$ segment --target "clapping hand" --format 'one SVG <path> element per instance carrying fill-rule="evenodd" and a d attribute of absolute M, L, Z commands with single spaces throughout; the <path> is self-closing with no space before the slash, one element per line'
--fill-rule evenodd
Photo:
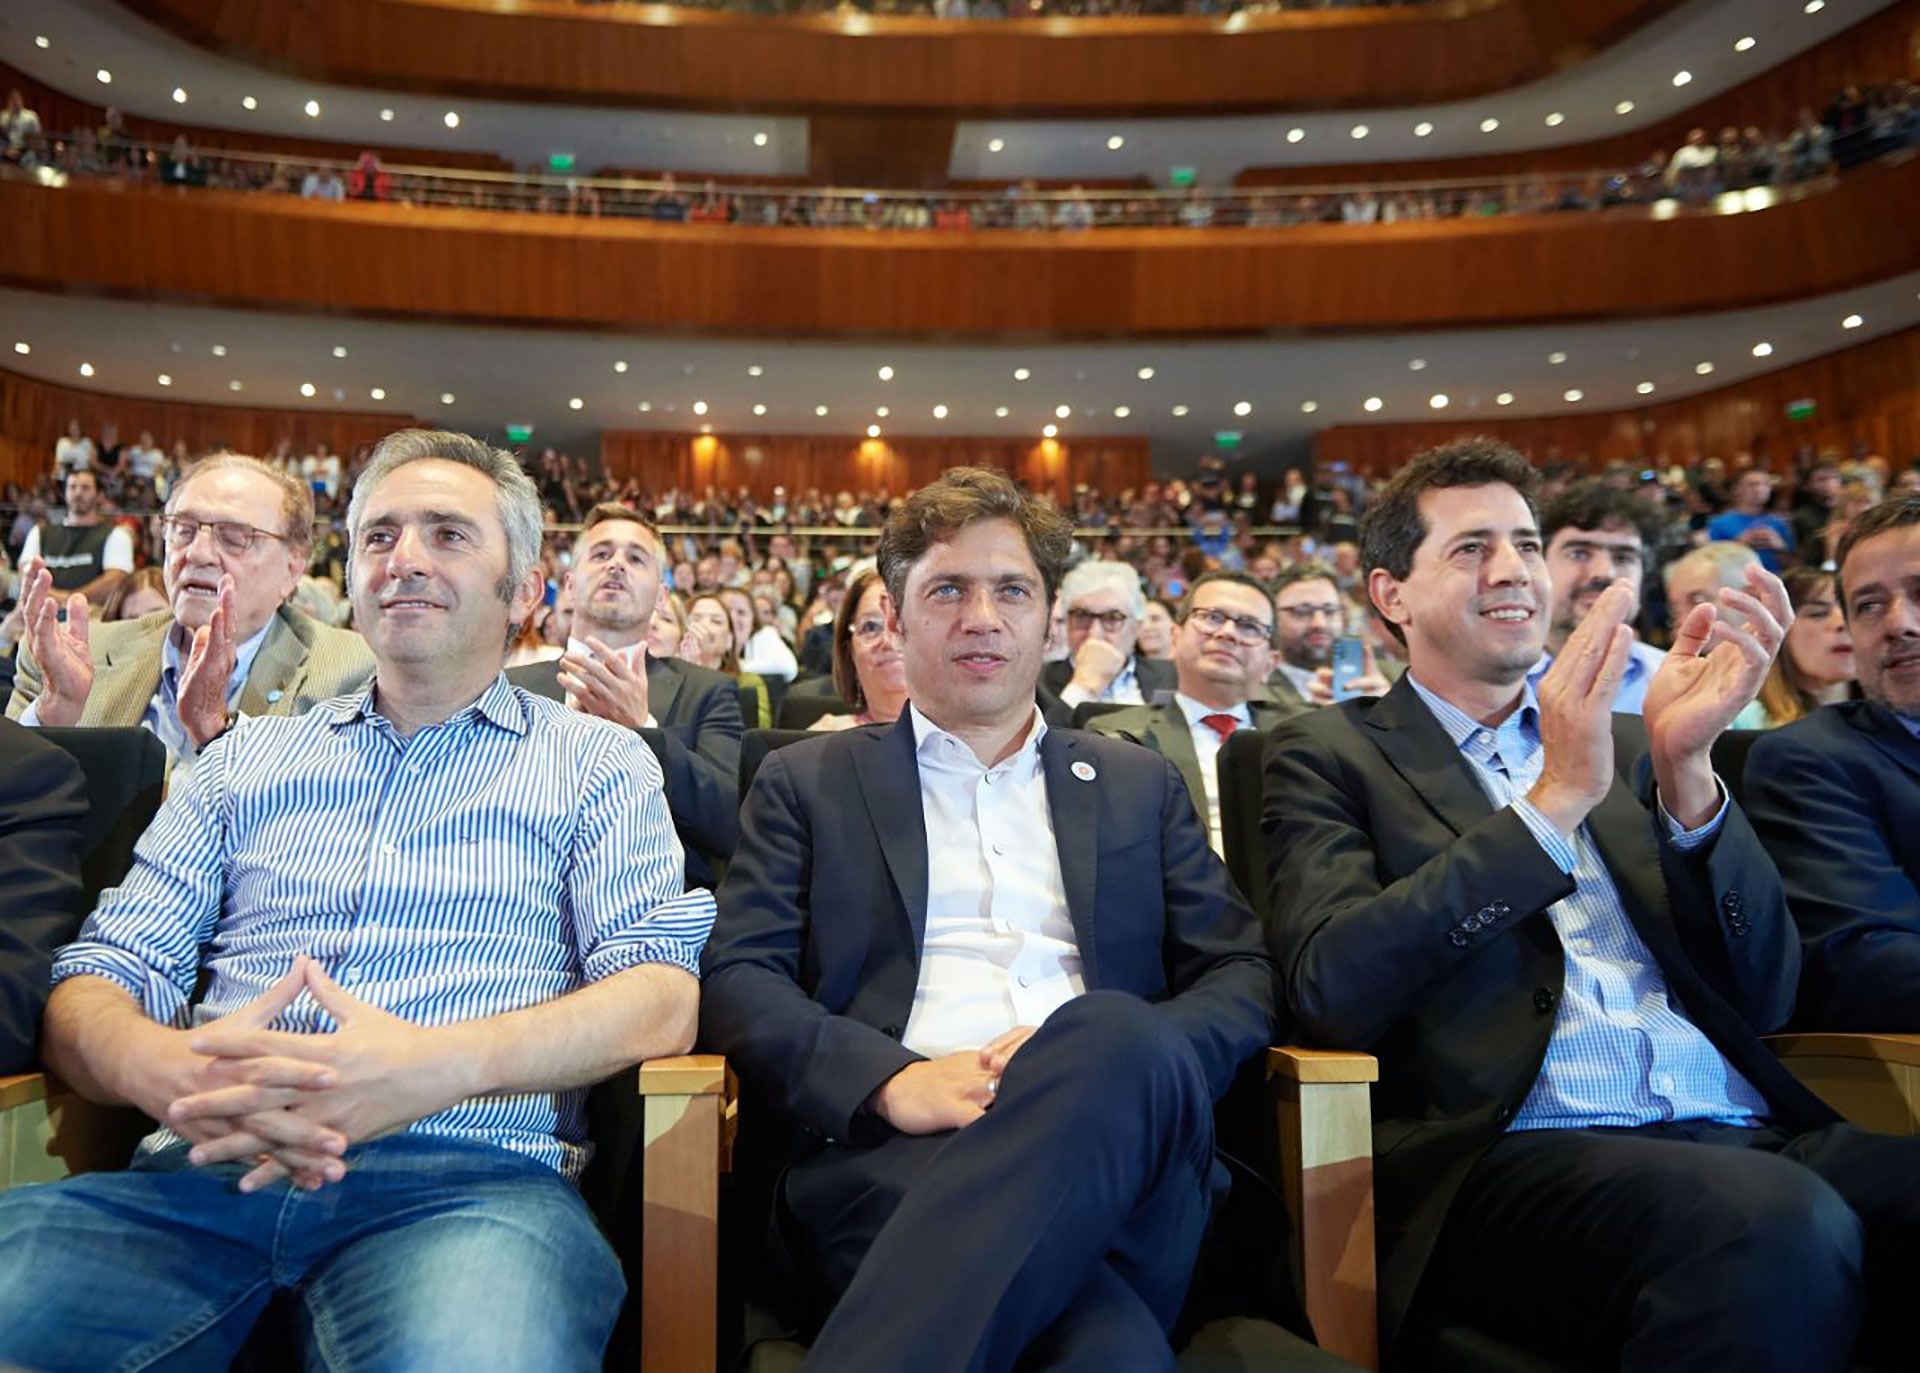
<path fill-rule="evenodd" d="M 197 748 L 203 748 L 226 729 L 227 703 L 233 673 L 236 666 L 236 647 L 233 625 L 235 584 L 231 574 L 221 575 L 216 604 L 208 623 L 195 631 L 187 661 L 180 674 L 178 695 L 178 711 L 181 723 Z"/>
<path fill-rule="evenodd" d="M 61 603 L 52 586 L 52 576 L 42 560 L 35 558 L 23 566 L 21 607 L 26 641 L 42 672 L 44 685 L 37 702 L 36 716 L 42 726 L 67 727 L 78 723 L 90 693 L 94 672 L 90 649 L 89 606 L 84 596 L 76 593 L 65 600 L 66 624 L 60 622 Z"/>
<path fill-rule="evenodd" d="M 559 664 L 559 680 L 573 708 L 635 729 L 645 725 L 650 713 L 644 645 L 637 663 L 629 662 L 626 656 L 613 651 L 595 637 L 586 640 L 591 656 L 564 655 Z"/>

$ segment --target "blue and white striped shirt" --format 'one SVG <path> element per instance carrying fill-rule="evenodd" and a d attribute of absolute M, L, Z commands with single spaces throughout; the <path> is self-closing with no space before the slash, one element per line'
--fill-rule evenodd
<path fill-rule="evenodd" d="M 654 754 L 635 733 L 510 686 L 502 675 L 469 707 L 405 740 L 376 712 L 371 689 L 324 703 L 301 717 L 244 719 L 205 751 L 137 845 L 134 867 L 56 958 L 53 981 L 91 973 L 121 985 L 156 1021 L 183 1028 L 228 1014 L 261 995 L 305 951 L 355 996 L 420 1026 L 466 1021 L 542 1004 L 641 963 L 666 963 L 694 974 L 715 913 L 710 892 L 684 889 L 683 863 Z M 587 1160 L 581 1090 L 475 1098 L 413 1124 L 413 1131 L 480 1140 L 538 1158 L 575 1179 Z M 331 1032 L 334 1021 L 304 993 L 273 1025 L 289 1032 Z M 202 1002 L 189 1004 L 203 965 L 209 977 Z M 178 1138 L 162 1129 L 144 1147 L 161 1148 Z"/>
<path fill-rule="evenodd" d="M 1565 955 L 1563 992 L 1541 1071 L 1510 1127 L 1514 1130 L 1626 1126 L 1696 1118 L 1752 1126 L 1768 1115 L 1764 1098 L 1673 1002 L 1663 973 L 1631 922 L 1613 878 L 1583 824 L 1571 844 L 1526 798 L 1545 766 L 1533 684 L 1525 683 L 1522 704 L 1497 729 L 1483 726 L 1408 674 L 1413 687 L 1465 758 L 1491 803 L 1512 808 L 1554 861 L 1576 880 L 1575 894 L 1547 908 Z M 1677 849 L 1694 848 L 1716 834 L 1727 814 L 1724 793 L 1721 808 L 1707 824 L 1688 832 L 1661 809 Z"/>

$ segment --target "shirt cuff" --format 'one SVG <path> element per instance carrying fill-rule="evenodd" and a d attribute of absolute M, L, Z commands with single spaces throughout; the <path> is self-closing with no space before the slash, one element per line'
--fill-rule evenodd
<path fill-rule="evenodd" d="M 1529 801 L 1523 797 L 1514 801 L 1509 808 L 1516 814 L 1548 855 L 1564 874 L 1572 875 L 1576 867 L 1577 855 L 1573 845 L 1543 813 Z"/>
<path fill-rule="evenodd" d="M 1094 699 L 1094 696 L 1071 682 L 1062 690 L 1060 698 L 1064 704 L 1070 707 L 1076 707 L 1081 704 Z"/>
<path fill-rule="evenodd" d="M 37 707 L 39 701 L 36 699 L 29 703 L 18 718 L 18 723 L 27 727 L 39 727 L 40 723 Z"/>
<path fill-rule="evenodd" d="M 95 941 L 81 940 L 60 951 L 52 968 L 51 984 L 55 986 L 72 977 L 87 975 L 100 977 L 120 987 L 158 1024 L 184 1029 L 189 1021 L 190 1003 L 178 987 L 132 953 Z"/>
<path fill-rule="evenodd" d="M 1685 852 L 1697 848 L 1711 840 L 1721 828 L 1729 808 L 1729 796 L 1724 785 L 1716 775 L 1715 782 L 1720 794 L 1720 804 L 1712 817 L 1702 825 L 1692 830 L 1686 829 L 1668 813 L 1663 801 L 1658 802 L 1659 814 L 1667 828 L 1671 844 L 1678 851 Z"/>

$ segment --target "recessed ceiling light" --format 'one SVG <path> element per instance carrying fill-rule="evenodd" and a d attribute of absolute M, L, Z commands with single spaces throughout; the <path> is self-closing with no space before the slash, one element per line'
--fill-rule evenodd
<path fill-rule="evenodd" d="M 257 98 L 251 95 L 243 96 L 241 103 L 244 110 L 251 111 L 257 110 L 258 105 Z"/>
<path fill-rule="evenodd" d="M 1650 381 L 1643 381 L 1637 384 L 1636 389 L 1637 393 L 1643 395 L 1652 394 L 1656 388 L 1654 383 Z"/>
<path fill-rule="evenodd" d="M 704 435 L 710 435 L 713 431 L 713 427 L 710 423 L 700 425 L 700 433 Z"/>
<path fill-rule="evenodd" d="M 1050 423 L 1043 427 L 1042 433 L 1045 438 L 1051 439 L 1056 437 L 1059 431 L 1057 425 Z"/>
<path fill-rule="evenodd" d="M 943 404 L 936 404 L 932 410 L 933 417 L 937 420 L 941 420 L 946 418 L 948 414 L 948 407 Z"/>
<path fill-rule="evenodd" d="M 1070 417 L 1072 413 L 1071 406 L 1063 404 L 1056 407 L 1055 412 L 1056 417 L 1062 419 Z"/>
<path fill-rule="evenodd" d="M 1430 136 L 1434 129 L 1433 123 L 1427 121 L 1423 121 L 1415 125 L 1413 132 L 1416 137 L 1423 138 Z"/>
<path fill-rule="evenodd" d="M 174 103 L 181 104 L 187 103 L 188 99 L 188 94 L 184 87 L 175 87 L 171 93 L 171 97 Z"/>
<path fill-rule="evenodd" d="M 318 390 L 312 382 L 306 382 L 301 385 L 299 389 L 300 393 L 303 397 L 310 398 L 314 397 Z"/>
<path fill-rule="evenodd" d="M 1629 99 L 1618 101 L 1613 109 L 1616 114 L 1622 116 L 1632 113 L 1635 108 L 1635 103 Z"/>
<path fill-rule="evenodd" d="M 1584 399 L 1584 393 L 1576 388 L 1572 388 L 1564 392 L 1564 398 L 1567 403 L 1577 403 Z"/>
<path fill-rule="evenodd" d="M 1479 126 L 1482 133 L 1490 133 L 1496 131 L 1500 126 L 1500 122 L 1498 118 L 1489 116 L 1481 121 Z"/>
<path fill-rule="evenodd" d="M 1695 370 L 1697 374 L 1702 376 L 1709 375 L 1715 370 L 1715 365 L 1710 361 L 1704 361 L 1696 365 Z"/>
<path fill-rule="evenodd" d="M 1429 402 L 1430 408 L 1437 409 L 1445 409 L 1450 403 L 1450 397 L 1444 393 L 1436 393 L 1430 397 Z"/>
<path fill-rule="evenodd" d="M 1174 417 L 1179 418 L 1186 417 L 1189 413 L 1189 407 L 1183 403 L 1172 406 L 1171 413 Z"/>
<path fill-rule="evenodd" d="M 1029 369 L 1024 367 L 1019 367 L 1014 370 L 1012 374 L 1013 378 L 1016 382 L 1025 382 L 1030 378 L 1031 374 Z"/>
<path fill-rule="evenodd" d="M 1384 403 L 1380 397 L 1369 397 L 1363 403 L 1363 409 L 1370 413 L 1378 412 L 1382 409 Z"/>
<path fill-rule="evenodd" d="M 101 68 L 96 70 L 96 80 L 101 84 L 111 84 L 113 78 L 111 71 L 105 68 Z"/>
<path fill-rule="evenodd" d="M 1672 79 L 1672 85 L 1677 88 L 1686 86 L 1691 83 L 1693 77 L 1691 72 L 1684 69 L 1675 73 Z"/>
<path fill-rule="evenodd" d="M 1756 46 L 1756 39 L 1751 36 L 1743 36 L 1734 43 L 1734 51 L 1742 53 L 1749 51 Z"/>
<path fill-rule="evenodd" d="M 694 414 L 703 416 L 708 413 L 708 404 L 703 400 L 697 400 L 693 405 L 692 409 Z"/>
<path fill-rule="evenodd" d="M 1124 419 L 1130 417 L 1131 412 L 1129 407 L 1125 405 L 1114 406 L 1113 414 L 1115 418 Z"/>
<path fill-rule="evenodd" d="M 1547 127 L 1560 127 L 1565 121 L 1565 116 L 1563 112 L 1555 111 L 1545 115 L 1545 123 Z"/>
<path fill-rule="evenodd" d="M 448 129 L 457 129 L 461 122 L 461 116 L 455 111 L 448 110 L 443 117 L 443 122 Z"/>
<path fill-rule="evenodd" d="M 31 345 L 25 341 L 16 341 L 14 345 L 14 351 L 18 354 L 23 356 L 31 354 Z"/>
<path fill-rule="evenodd" d="M 615 373 L 622 374 L 626 373 L 629 369 L 629 363 L 624 360 L 617 360 L 612 364 L 612 368 Z"/>
<path fill-rule="evenodd" d="M 1563 351 L 1553 351 L 1546 357 L 1550 365 L 1560 365 L 1565 363 L 1569 356 Z"/>
<path fill-rule="evenodd" d="M 638 403 L 637 408 L 640 413 L 650 413 L 653 408 L 650 401 L 642 401 Z"/>
<path fill-rule="evenodd" d="M 1117 151 L 1124 147 L 1125 141 L 1124 137 L 1116 134 L 1109 137 L 1106 141 L 1107 148 L 1111 151 Z"/>
<path fill-rule="evenodd" d="M 1856 312 L 1845 317 L 1842 322 L 1842 327 L 1849 330 L 1861 327 L 1864 323 L 1864 317 Z"/>
<path fill-rule="evenodd" d="M 1155 368 L 1149 365 L 1138 367 L 1136 374 L 1140 380 L 1151 380 L 1155 375 Z"/>
<path fill-rule="evenodd" d="M 156 376 L 156 384 L 165 387 L 171 387 L 173 380 L 171 374 L 162 373 Z"/>
<path fill-rule="evenodd" d="M 882 381 L 890 381 L 894 375 L 894 369 L 889 365 L 882 365 L 877 372 L 878 379 Z"/>
<path fill-rule="evenodd" d="M 1755 344 L 1752 349 L 1752 355 L 1757 358 L 1764 358 L 1772 355 L 1774 349 L 1771 343 L 1763 340 Z"/>
<path fill-rule="evenodd" d="M 769 137 L 765 131 L 756 131 L 753 136 L 752 141 L 754 146 L 759 147 L 764 147 L 768 145 Z"/>
<path fill-rule="evenodd" d="M 1364 139 L 1369 135 L 1370 129 L 1366 124 L 1362 123 L 1353 126 L 1350 131 L 1350 136 L 1356 140 L 1360 140 Z"/>
<path fill-rule="evenodd" d="M 1807 0 L 1807 3 L 1803 6 L 1805 14 L 1812 15 L 1818 13 L 1825 8 L 1824 0 Z"/>
<path fill-rule="evenodd" d="M 1007 406 L 1000 406 L 995 408 L 995 417 L 1003 419 L 1008 417 L 1010 412 Z"/>
<path fill-rule="evenodd" d="M 442 392 L 439 398 L 441 404 L 445 406 L 450 406 L 455 403 L 455 397 L 454 393 L 448 392 Z"/>
<path fill-rule="evenodd" d="M 815 407 L 814 412 L 817 417 L 826 417 L 829 413 L 829 407 L 823 404 L 820 404 Z"/>
<path fill-rule="evenodd" d="M 393 109 L 389 108 L 382 108 L 379 113 L 379 117 L 382 122 L 393 122 L 395 118 L 395 113 Z"/>
<path fill-rule="evenodd" d="M 95 375 L 95 370 L 93 366 L 90 362 L 82 362 L 77 369 L 80 376 L 89 378 Z"/>
<path fill-rule="evenodd" d="M 1004 139 L 995 137 L 989 140 L 987 144 L 987 150 L 991 153 L 998 153 L 1004 150 L 1005 146 Z"/>
<path fill-rule="evenodd" d="M 1515 398 L 1512 392 L 1501 392 L 1496 397 L 1496 404 L 1500 406 L 1509 406 L 1514 403 Z"/>
<path fill-rule="evenodd" d="M 1236 417 L 1245 417 L 1251 414 L 1253 408 L 1250 402 L 1244 400 L 1236 403 L 1233 407 L 1233 412 Z"/>
<path fill-rule="evenodd" d="M 225 357 L 228 352 L 226 345 L 217 343 L 212 345 L 210 350 L 212 355 L 216 357 Z"/>
<path fill-rule="evenodd" d="M 1423 358 L 1416 358 L 1409 360 L 1408 364 L 1409 370 L 1417 372 L 1423 370 L 1428 366 L 1427 361 Z"/>
<path fill-rule="evenodd" d="M 243 388 L 243 384 L 237 379 L 229 381 L 228 386 L 229 392 L 240 392 Z"/>
<path fill-rule="evenodd" d="M 1300 407 L 1302 413 L 1309 414 L 1316 413 L 1319 407 L 1317 401 L 1311 400 L 1307 400 L 1302 403 Z"/>
<path fill-rule="evenodd" d="M 767 406 L 763 403 L 756 403 L 752 408 L 752 413 L 756 416 L 764 416 L 767 412 Z"/>
<path fill-rule="evenodd" d="M 568 403 L 570 409 L 576 411 L 584 409 L 584 399 L 580 397 L 571 397 Z"/>
<path fill-rule="evenodd" d="M 343 345 L 334 345 L 331 350 L 332 356 L 337 359 L 345 359 L 348 355 L 348 349 Z"/>
<path fill-rule="evenodd" d="M 1299 144 L 1306 136 L 1304 129 L 1299 127 L 1290 128 L 1286 136 L 1286 141 L 1291 144 Z"/>
<path fill-rule="evenodd" d="M 372 387 L 369 392 L 370 398 L 375 401 L 385 401 L 387 393 L 384 388 L 378 387 Z"/>
<path fill-rule="evenodd" d="M 877 424 L 870 424 L 867 428 L 867 436 L 870 438 L 879 438 L 882 432 L 881 427 Z"/>
<path fill-rule="evenodd" d="M 748 376 L 754 378 L 760 378 L 764 373 L 764 366 L 757 364 L 753 364 L 748 367 L 747 372 Z"/>
<path fill-rule="evenodd" d="M 875 408 L 875 414 L 877 418 L 883 419 L 890 417 L 890 408 L 884 405 L 880 405 Z"/>
<path fill-rule="evenodd" d="M 51 44 L 51 40 L 43 35 L 36 35 L 34 41 L 36 48 L 43 50 L 50 48 Z"/>
<path fill-rule="evenodd" d="M 310 99 L 304 103 L 304 111 L 307 116 L 311 118 L 318 118 L 321 113 L 320 101 Z"/>

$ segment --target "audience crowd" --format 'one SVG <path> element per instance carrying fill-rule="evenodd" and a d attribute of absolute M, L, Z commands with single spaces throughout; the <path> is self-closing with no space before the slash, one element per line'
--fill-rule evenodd
<path fill-rule="evenodd" d="M 1433 3 L 1429 0 L 676 0 L 685 7 L 763 14 L 799 14 L 927 16 L 943 19 L 995 19 L 1041 17 L 1221 16 L 1245 13 L 1251 15 L 1292 11 L 1410 6 Z M 637 0 L 579 0 L 587 4 L 633 3 Z"/>

